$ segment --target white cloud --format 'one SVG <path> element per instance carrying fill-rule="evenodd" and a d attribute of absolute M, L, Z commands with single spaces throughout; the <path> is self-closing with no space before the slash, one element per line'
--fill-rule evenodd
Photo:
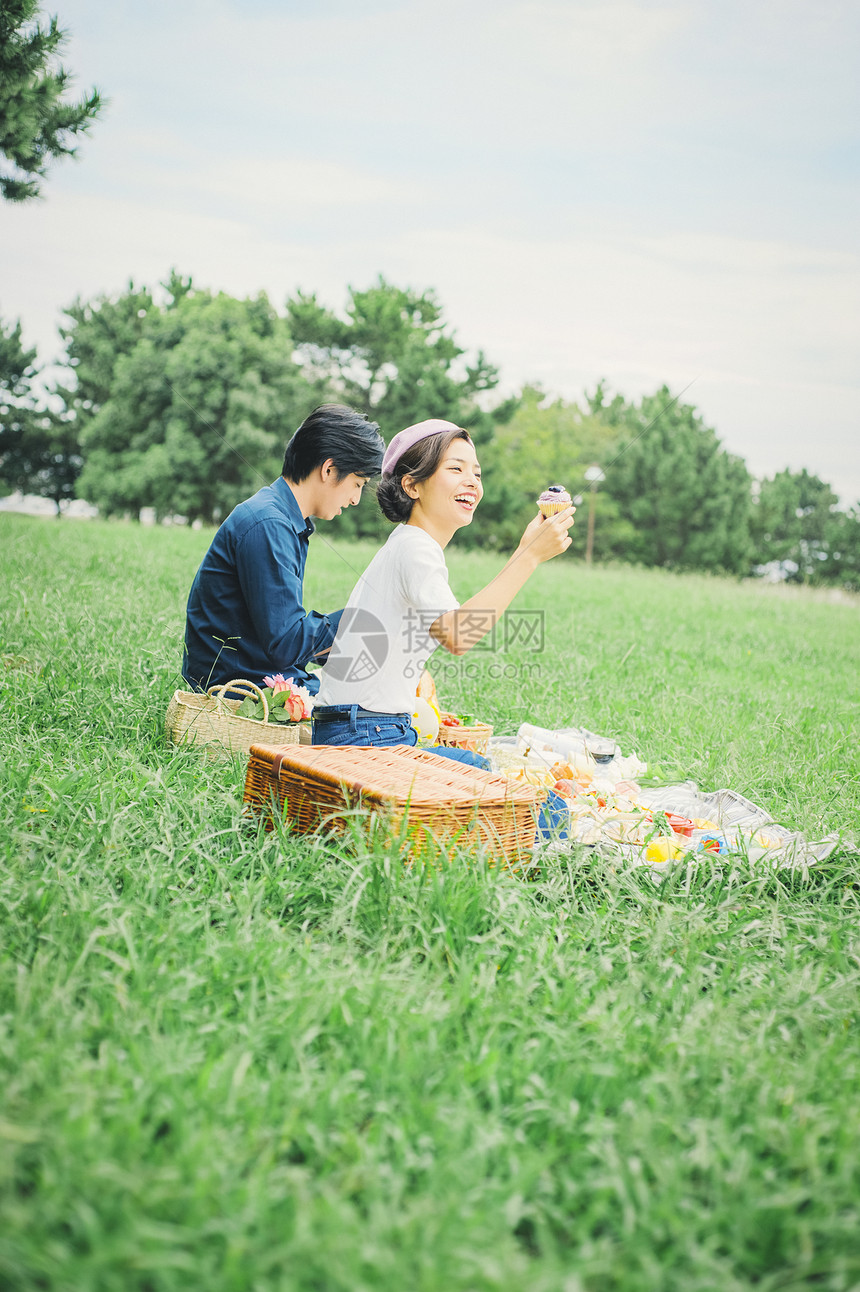
<path fill-rule="evenodd" d="M 856 20 L 852 7 L 825 0 L 821 4 L 627 0 L 607 2 L 369 0 L 247 5 L 221 0 L 139 6 L 66 0 L 61 20 L 74 34 L 67 58 L 82 87 L 96 81 L 113 100 L 107 115 L 81 146 L 81 165 L 58 165 L 48 182 L 45 203 L 1 212 L 0 312 L 23 320 L 26 338 L 47 356 L 55 351 L 59 309 L 74 297 L 121 290 L 130 277 L 154 285 L 173 265 L 203 285 L 244 295 L 266 288 L 277 307 L 297 285 L 340 307 L 348 284 L 366 286 L 380 271 L 397 283 L 435 287 L 464 344 L 484 347 L 509 387 L 531 378 L 571 398 L 603 375 L 628 396 L 697 378 L 690 394 L 727 443 L 759 473 L 804 464 L 859 497 L 857 368 L 860 253 L 851 203 L 857 187 L 848 149 L 857 125 L 857 77 L 849 74 Z"/>
<path fill-rule="evenodd" d="M 269 215 L 273 207 L 287 220 L 296 209 L 315 211 L 319 208 L 329 208 L 344 214 L 356 207 L 379 205 L 415 206 L 430 197 L 430 185 L 425 187 L 365 168 L 318 159 L 279 155 L 266 160 L 242 158 L 189 167 L 165 177 L 161 175 L 159 188 L 162 195 L 180 194 L 185 201 L 190 193 L 202 203 L 213 198 L 241 209 L 249 223 Z"/>
<path fill-rule="evenodd" d="M 484 346 L 510 385 L 536 378 L 550 391 L 575 399 L 602 376 L 625 395 L 636 396 L 667 382 L 675 392 L 694 381 L 686 401 L 696 403 L 730 449 L 745 457 L 755 474 L 805 466 L 830 480 L 848 502 L 860 498 L 860 386 L 855 359 L 860 346 L 860 257 L 839 252 L 723 238 L 650 239 L 586 239 L 552 243 L 427 232 L 413 235 L 397 247 L 392 273 L 422 262 L 466 341 Z"/>
<path fill-rule="evenodd" d="M 394 238 L 367 235 L 316 244 L 260 234 L 252 222 L 68 195 L 57 203 L 10 215 L 26 221 L 40 246 L 39 265 L 6 279 L 2 311 L 28 319 L 27 338 L 47 356 L 52 350 L 58 302 L 122 288 L 130 276 L 153 285 L 174 265 L 203 285 L 247 295 L 266 288 L 277 307 L 297 287 L 315 291 L 332 307 L 343 307 L 346 282 L 363 287 L 381 271 L 398 283 L 436 287 L 463 345 L 482 346 L 500 367 L 507 388 L 537 379 L 549 390 L 576 399 L 601 376 L 630 397 L 668 382 L 675 391 L 695 380 L 687 399 L 699 405 L 730 448 L 746 457 L 756 474 L 805 465 L 835 483 L 847 498 L 860 497 L 860 386 L 852 379 L 860 340 L 860 258 L 843 252 L 723 237 L 587 238 L 546 241 L 486 235 L 476 229 L 443 232 L 413 229 Z M 331 174 L 333 195 L 342 177 Z M 367 199 L 358 183 L 358 205 Z"/>

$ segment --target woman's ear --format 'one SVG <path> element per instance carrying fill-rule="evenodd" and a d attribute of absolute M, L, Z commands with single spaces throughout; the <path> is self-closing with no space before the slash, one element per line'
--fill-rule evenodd
<path fill-rule="evenodd" d="M 408 497 L 414 501 L 419 499 L 419 492 L 413 476 L 406 474 L 401 479 L 401 487 Z"/>

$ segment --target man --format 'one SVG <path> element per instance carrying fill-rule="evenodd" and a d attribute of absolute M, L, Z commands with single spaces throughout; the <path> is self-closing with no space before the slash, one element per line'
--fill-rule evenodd
<path fill-rule="evenodd" d="M 241 677 L 259 683 L 265 674 L 282 673 L 316 693 L 320 680 L 306 670 L 309 661 L 323 662 L 336 633 L 342 610 L 326 615 L 303 609 L 303 578 L 310 535 L 315 531 L 312 517 L 330 520 L 346 506 L 358 504 L 364 483 L 380 472 L 384 445 L 377 426 L 361 414 L 341 405 L 321 405 L 308 416 L 287 444 L 281 477 L 236 507 L 221 525 L 193 581 L 187 607 L 183 676 L 192 688 L 200 690 Z"/>

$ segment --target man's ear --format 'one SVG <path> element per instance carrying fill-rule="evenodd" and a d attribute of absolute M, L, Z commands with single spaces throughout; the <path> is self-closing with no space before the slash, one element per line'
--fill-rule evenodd
<path fill-rule="evenodd" d="M 328 458 L 320 466 L 320 477 L 325 482 L 333 483 L 337 481 L 337 471 L 333 458 Z"/>
<path fill-rule="evenodd" d="M 419 494 L 413 476 L 406 474 L 401 479 L 401 486 L 407 496 L 414 500 L 418 500 Z"/>

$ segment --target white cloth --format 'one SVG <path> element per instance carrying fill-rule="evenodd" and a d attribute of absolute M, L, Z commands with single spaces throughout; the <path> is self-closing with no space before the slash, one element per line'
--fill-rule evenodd
<path fill-rule="evenodd" d="M 437 645 L 428 629 L 442 614 L 460 606 L 449 586 L 443 550 L 433 537 L 417 526 L 399 525 L 370 563 L 352 591 L 327 662 L 322 671 L 317 705 L 356 705 L 378 713 L 412 713 L 420 674 Z"/>

